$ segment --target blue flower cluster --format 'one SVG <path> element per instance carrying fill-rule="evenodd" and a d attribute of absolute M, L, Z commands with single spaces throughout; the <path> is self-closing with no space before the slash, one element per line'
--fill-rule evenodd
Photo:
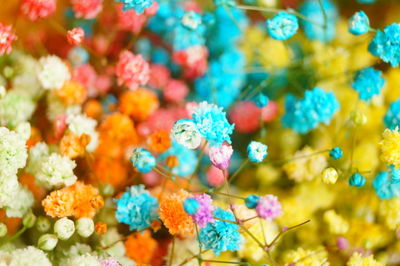
<path fill-rule="evenodd" d="M 391 198 L 400 196 L 400 181 L 399 183 L 400 170 L 396 170 L 394 167 L 390 167 L 389 171 L 387 172 L 381 172 L 377 175 L 373 181 L 373 187 L 375 190 L 377 194 L 380 199 L 391 199 Z"/>
<path fill-rule="evenodd" d="M 310 21 L 301 18 L 301 23 L 306 36 L 312 40 L 317 40 L 323 42 L 329 42 L 334 38 L 335 34 L 336 23 L 338 19 L 338 11 L 336 6 L 329 0 L 321 0 L 323 9 L 321 7 L 319 0 L 307 0 L 300 6 L 299 11 L 303 16 L 307 17 Z"/>
<path fill-rule="evenodd" d="M 197 162 L 197 158 L 196 153 L 194 150 L 189 149 L 178 143 L 174 141 L 173 141 L 171 146 L 168 150 L 163 153 L 159 155 L 158 159 L 161 161 L 165 161 L 168 157 L 172 155 L 177 157 L 178 161 L 179 162 L 177 166 L 172 169 L 171 172 L 175 175 L 182 177 L 188 176 L 192 174 L 195 170 Z"/>
<path fill-rule="evenodd" d="M 329 152 L 330 157 L 335 160 L 341 159 L 343 155 L 343 151 L 340 147 L 336 147 L 332 149 Z"/>
<path fill-rule="evenodd" d="M 246 75 L 244 73 L 245 59 L 242 53 L 238 49 L 231 49 L 227 50 L 217 59 L 211 60 L 207 73 L 195 81 L 195 90 L 199 99 L 207 101 L 214 102 L 218 105 L 225 108 L 229 106 L 238 96 L 245 82 Z"/>
<path fill-rule="evenodd" d="M 150 226 L 152 222 L 158 219 L 158 202 L 156 198 L 152 196 L 149 192 L 145 190 L 143 184 L 138 186 L 133 186 L 129 188 L 124 192 L 120 198 L 115 200 L 117 209 L 116 210 L 116 217 L 119 222 L 129 225 L 130 230 L 142 230 Z"/>
<path fill-rule="evenodd" d="M 292 37 L 298 30 L 299 26 L 297 17 L 291 14 L 289 14 L 285 12 L 280 12 L 272 18 L 267 20 L 266 22 L 267 28 L 269 34 L 273 39 L 280 40 L 286 40 Z"/>
<path fill-rule="evenodd" d="M 218 257 L 221 252 L 229 250 L 234 251 L 239 250 L 240 246 L 242 242 L 242 237 L 238 231 L 239 225 L 233 223 L 225 222 L 220 220 L 216 220 L 212 223 L 208 223 L 206 227 L 202 228 L 199 233 L 199 240 L 202 245 L 204 245 L 205 249 L 213 249 L 214 252 Z M 220 209 L 222 208 L 217 208 L 214 212 L 214 216 L 220 219 L 235 221 L 234 215 L 231 212 Z"/>
<path fill-rule="evenodd" d="M 349 32 L 355 35 L 361 35 L 366 33 L 369 31 L 370 25 L 369 19 L 367 15 L 366 15 L 364 11 L 358 11 L 360 12 L 356 12 L 349 20 Z"/>
<path fill-rule="evenodd" d="M 284 127 L 290 128 L 301 134 L 307 133 L 318 126 L 321 123 L 328 124 L 337 110 L 339 109 L 339 104 L 333 92 L 326 92 L 317 87 L 312 90 L 305 91 L 304 99 L 297 99 L 293 94 L 288 94 L 285 101 L 285 108 L 286 110 L 282 120 Z"/>
<path fill-rule="evenodd" d="M 154 168 L 156 164 L 156 160 L 154 156 L 148 151 L 146 149 L 140 148 L 136 148 L 133 152 L 131 158 L 130 156 L 130 160 L 135 168 L 140 172 L 142 173 L 146 173 L 150 172 Z"/>
<path fill-rule="evenodd" d="M 139 14 L 142 14 L 146 8 L 150 8 L 153 3 L 153 0 L 114 0 L 121 3 L 123 3 L 123 10 L 125 11 L 133 9 Z"/>
<path fill-rule="evenodd" d="M 356 187 L 360 187 L 364 186 L 366 182 L 366 178 L 359 173 L 357 172 L 350 176 L 349 181 L 349 185 L 352 186 Z"/>
<path fill-rule="evenodd" d="M 352 88 L 358 92 L 360 99 L 369 102 L 372 97 L 376 95 L 380 94 L 381 90 L 385 83 L 385 81 L 382 76 L 382 72 L 374 69 L 373 67 L 369 67 L 360 70 L 356 72 L 353 83 L 352 84 Z"/>
<path fill-rule="evenodd" d="M 210 145 L 214 146 L 218 146 L 222 145 L 224 141 L 231 143 L 230 135 L 232 134 L 234 129 L 234 125 L 229 124 L 227 119 L 226 114 L 221 108 L 214 104 L 210 104 L 206 102 L 202 102 L 196 107 L 192 116 L 195 124 L 201 135 L 209 141 Z"/>
<path fill-rule="evenodd" d="M 394 67 L 398 66 L 400 62 L 400 23 L 395 23 L 385 27 L 383 31 L 377 30 L 376 34 L 374 38 L 369 45 L 368 50 L 375 56 L 381 58 L 384 62 L 389 63 Z"/>
<path fill-rule="evenodd" d="M 400 99 L 398 99 L 398 100 L 390 104 L 389 108 L 386 113 L 384 117 L 384 122 L 385 126 L 391 130 L 393 130 L 397 127 L 400 127 Z"/>

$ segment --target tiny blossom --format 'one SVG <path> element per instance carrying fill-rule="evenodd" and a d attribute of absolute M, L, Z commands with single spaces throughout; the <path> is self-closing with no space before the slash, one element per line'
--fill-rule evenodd
<path fill-rule="evenodd" d="M 384 123 L 386 127 L 392 130 L 393 130 L 397 127 L 400 127 L 400 99 L 396 101 L 391 103 L 384 117 Z"/>
<path fill-rule="evenodd" d="M 183 205 L 185 212 L 189 214 L 190 215 L 194 215 L 198 210 L 200 206 L 199 202 L 194 198 L 188 198 L 184 200 Z"/>
<path fill-rule="evenodd" d="M 332 149 L 329 152 L 330 157 L 335 160 L 341 159 L 343 155 L 343 151 L 340 147 L 336 147 Z"/>
<path fill-rule="evenodd" d="M 151 7 L 153 3 L 153 0 L 117 0 L 115 1 L 123 3 L 123 10 L 126 11 L 132 9 L 134 9 L 138 14 L 142 14 L 145 10 L 146 9 Z"/>
<path fill-rule="evenodd" d="M 39 65 L 37 71 L 37 76 L 40 82 L 44 89 L 52 90 L 59 89 L 64 85 L 65 81 L 70 80 L 71 76 L 68 68 L 62 60 L 56 56 L 52 55 L 50 56 L 42 57 L 39 61 Z"/>
<path fill-rule="evenodd" d="M 349 179 L 349 184 L 350 186 L 361 187 L 365 185 L 366 181 L 365 177 L 364 177 L 359 173 L 355 173 L 351 175 Z"/>
<path fill-rule="evenodd" d="M 17 36 L 11 32 L 12 27 L 10 26 L 6 26 L 1 23 L 0 24 L 0 56 L 4 55 L 5 53 L 8 54 L 11 52 L 11 45 L 13 41 L 17 39 Z"/>
<path fill-rule="evenodd" d="M 116 200 L 117 209 L 115 214 L 118 221 L 125 224 L 129 225 L 130 230 L 142 230 L 148 227 L 150 227 L 152 222 L 158 219 L 158 202 L 156 198 L 152 196 L 149 192 L 145 190 L 143 184 L 138 186 L 133 186 L 127 189 L 120 198 Z"/>
<path fill-rule="evenodd" d="M 70 30 L 67 32 L 67 36 L 68 42 L 72 45 L 80 45 L 82 42 L 84 38 L 84 32 L 82 28 L 78 27 L 79 28 L 74 28 Z"/>
<path fill-rule="evenodd" d="M 268 148 L 268 146 L 262 143 L 255 141 L 251 141 L 248 146 L 247 149 L 248 157 L 251 162 L 255 162 L 258 163 L 263 161 L 264 159 L 268 154 L 267 150 Z"/>
<path fill-rule="evenodd" d="M 369 45 L 368 49 L 373 55 L 382 59 L 383 61 L 391 64 L 391 66 L 396 67 L 400 64 L 400 23 L 394 23 L 385 27 L 383 31 L 377 30 L 376 34 L 374 38 Z"/>
<path fill-rule="evenodd" d="M 353 89 L 357 91 L 359 95 L 359 98 L 365 101 L 369 102 L 374 95 L 378 95 L 381 91 L 382 87 L 384 86 L 385 82 L 384 78 L 382 76 L 382 72 L 378 71 L 371 67 L 365 68 L 356 72 L 352 85 Z"/>
<path fill-rule="evenodd" d="M 198 194 L 194 196 L 194 198 L 199 204 L 200 205 L 198 209 L 195 213 L 191 215 L 198 226 L 202 228 L 206 226 L 208 223 L 213 222 L 214 218 L 213 217 L 213 212 L 215 208 L 212 203 L 212 199 L 209 194 L 202 193 L 204 194 Z"/>
<path fill-rule="evenodd" d="M 165 100 L 172 102 L 182 102 L 189 92 L 188 86 L 183 81 L 171 79 L 167 84 L 163 91 L 163 93 Z"/>
<path fill-rule="evenodd" d="M 126 50 L 120 54 L 118 62 L 116 68 L 116 73 L 118 80 L 119 85 L 125 84 L 129 89 L 133 90 L 137 89 L 141 85 L 145 85 L 149 81 L 150 75 L 150 68 L 148 63 L 143 59 L 142 55 L 135 55 L 131 52 Z"/>
<path fill-rule="evenodd" d="M 73 221 L 65 217 L 56 221 L 54 225 L 54 232 L 60 240 L 66 240 L 68 239 L 74 234 L 75 230 L 75 226 Z"/>
<path fill-rule="evenodd" d="M 196 126 L 192 120 L 186 119 L 181 119 L 183 120 L 178 120 L 174 125 L 172 129 L 172 135 L 176 142 L 177 142 L 185 147 L 189 149 L 195 149 L 200 146 L 202 139 L 202 137 Z"/>
<path fill-rule="evenodd" d="M 7 263 L 7 265 L 14 266 L 30 265 L 51 266 L 52 264 L 49 259 L 47 254 L 41 250 L 37 248 L 32 246 L 28 246 L 28 247 L 21 249 L 16 249 L 11 252 L 11 257 L 9 263 Z"/>
<path fill-rule="evenodd" d="M 291 14 L 289 14 L 285 12 L 280 12 L 272 18 L 267 20 L 266 23 L 268 32 L 271 37 L 277 40 L 286 40 L 292 37 L 298 30 L 299 26 L 297 17 Z"/>
<path fill-rule="evenodd" d="M 212 186 L 218 186 L 222 185 L 225 181 L 225 176 L 223 172 L 218 168 L 212 165 L 209 168 L 207 171 L 206 176 L 208 184 Z"/>
<path fill-rule="evenodd" d="M 254 100 L 255 104 L 256 102 L 257 107 L 262 108 L 267 106 L 269 102 L 269 98 L 264 94 L 262 93 L 258 93 Z"/>
<path fill-rule="evenodd" d="M 256 207 L 256 211 L 258 215 L 262 218 L 270 220 L 274 219 L 282 214 L 282 207 L 277 197 L 273 195 L 267 195 L 262 197 L 258 200 L 258 202 Z"/>
<path fill-rule="evenodd" d="M 153 170 L 153 169 L 156 165 L 156 160 L 152 154 L 148 151 L 142 148 L 136 148 L 133 152 L 132 157 L 131 155 L 130 159 L 133 165 L 139 172 L 143 173 L 147 173 Z"/>
<path fill-rule="evenodd" d="M 338 178 L 338 173 L 335 168 L 330 167 L 325 169 L 324 169 L 322 173 L 322 181 L 326 184 L 335 184 Z"/>
<path fill-rule="evenodd" d="M 102 0 L 71 0 L 72 6 L 73 9 L 77 18 L 92 19 L 94 18 L 101 12 L 102 8 Z"/>
<path fill-rule="evenodd" d="M 230 159 L 233 153 L 233 149 L 231 145 L 227 144 L 224 144 L 218 147 L 213 146 L 209 148 L 209 156 L 211 161 L 213 165 L 222 170 L 224 170 L 228 168 L 229 167 Z"/>
<path fill-rule="evenodd" d="M 246 207 L 248 207 L 250 209 L 255 209 L 257 206 L 258 202 L 260 199 L 260 197 L 255 195 L 250 195 L 245 198 L 245 203 Z"/>
<path fill-rule="evenodd" d="M 183 16 L 181 21 L 183 25 L 191 29 L 195 30 L 201 23 L 201 16 L 197 13 L 193 11 L 189 11 Z"/>
<path fill-rule="evenodd" d="M 235 124 L 235 131 L 242 133 L 251 133 L 255 131 L 260 128 L 260 123 L 259 118 L 261 114 L 261 109 L 252 101 L 243 101 L 234 105 L 229 115 L 230 120 Z"/>
<path fill-rule="evenodd" d="M 118 266 L 122 265 L 118 262 L 118 260 L 112 257 L 107 257 L 109 258 L 104 258 L 100 259 L 101 266 Z"/>
<path fill-rule="evenodd" d="M 368 16 L 363 12 L 365 11 L 358 11 L 360 12 L 356 12 L 349 20 L 349 32 L 355 35 L 361 35 L 367 33 L 369 30 L 369 21 Z"/>
<path fill-rule="evenodd" d="M 35 21 L 42 18 L 46 18 L 53 14 L 55 12 L 56 8 L 56 0 L 23 0 L 21 4 L 21 12 L 24 16 L 28 17 L 31 21 Z"/>
<path fill-rule="evenodd" d="M 400 133 L 398 128 L 397 127 L 393 130 L 387 129 L 386 128 L 382 135 L 383 139 L 379 144 L 379 145 L 381 149 L 381 157 L 380 157 L 382 161 L 389 165 L 394 165 L 398 170 L 400 167 Z"/>

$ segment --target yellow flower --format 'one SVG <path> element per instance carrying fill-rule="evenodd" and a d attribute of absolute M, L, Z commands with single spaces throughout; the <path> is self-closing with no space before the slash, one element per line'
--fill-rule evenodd
<path fill-rule="evenodd" d="M 379 214 L 381 218 L 384 222 L 387 227 L 392 230 L 396 229 L 400 224 L 400 211 L 399 213 L 400 205 L 400 198 L 397 197 L 389 200 L 384 200 L 380 201 L 379 210 Z"/>
<path fill-rule="evenodd" d="M 283 258 L 283 261 L 285 265 L 289 265 L 293 263 L 297 266 L 319 266 L 324 264 L 328 261 L 326 249 L 322 247 L 320 247 L 314 250 L 299 248 L 295 250 L 291 250 L 286 253 Z"/>
<path fill-rule="evenodd" d="M 347 263 L 347 266 L 383 266 L 384 264 L 377 261 L 373 258 L 373 255 L 368 256 L 364 257 L 359 253 L 358 252 L 354 252 L 351 257 Z"/>
<path fill-rule="evenodd" d="M 326 168 L 322 173 L 322 181 L 326 184 L 335 184 L 338 178 L 338 174 L 335 168 L 329 167 L 330 168 Z"/>
<path fill-rule="evenodd" d="M 389 165 L 393 165 L 397 168 L 399 168 L 400 166 L 400 133 L 397 127 L 395 130 L 385 129 L 382 136 L 383 136 L 383 140 L 379 143 L 381 150 L 381 157 L 380 157 L 382 161 Z"/>
<path fill-rule="evenodd" d="M 289 50 L 282 41 L 278 41 L 271 38 L 268 38 L 263 41 L 259 47 L 259 55 L 260 63 L 267 69 L 272 71 L 277 69 L 287 67 L 290 62 L 290 52 Z"/>
<path fill-rule="evenodd" d="M 341 216 L 337 214 L 334 210 L 329 210 L 325 212 L 323 216 L 323 220 L 327 223 L 329 227 L 329 231 L 333 234 L 342 234 L 346 233 L 349 229 L 349 225 L 347 221 Z"/>

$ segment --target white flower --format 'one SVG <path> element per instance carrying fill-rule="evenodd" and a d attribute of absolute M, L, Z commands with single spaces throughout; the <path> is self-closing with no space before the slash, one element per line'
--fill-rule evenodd
<path fill-rule="evenodd" d="M 200 133 L 193 122 L 191 120 L 187 119 L 182 119 L 177 121 L 174 125 L 172 129 L 172 135 L 175 140 L 180 144 L 190 149 L 195 149 L 200 146 L 202 138 L 201 134 Z"/>
<path fill-rule="evenodd" d="M 30 119 L 36 107 L 35 102 L 29 97 L 25 95 L 20 95 L 17 91 L 11 90 L 0 100 L 0 124 L 4 126 L 9 126 L 13 127 L 22 122 L 24 122 Z"/>
<path fill-rule="evenodd" d="M 264 144 L 256 141 L 251 141 L 247 147 L 248 157 L 251 162 L 262 162 L 267 155 L 268 155 L 267 148 L 268 148 L 267 145 Z"/>
<path fill-rule="evenodd" d="M 0 127 L 0 175 L 9 176 L 16 175 L 17 171 L 25 166 L 27 157 L 26 140 L 25 138 L 16 132 L 10 130 L 4 127 Z"/>
<path fill-rule="evenodd" d="M 47 254 L 45 253 L 41 250 L 37 248 L 32 246 L 28 246 L 27 248 L 14 250 L 11 254 L 12 259 L 9 265 L 10 266 L 50 266 L 52 265 L 48 258 L 47 259 Z"/>
<path fill-rule="evenodd" d="M 84 134 L 89 135 L 90 137 L 90 141 L 86 148 L 87 151 L 92 152 L 97 148 L 99 140 L 98 141 L 99 135 L 97 131 L 96 132 L 97 121 L 93 119 L 89 118 L 84 115 L 80 114 L 81 115 L 69 115 L 67 119 L 68 127 L 69 130 L 79 137 Z"/>
<path fill-rule="evenodd" d="M 83 255 L 77 256 L 70 258 L 65 262 L 61 265 L 64 266 L 78 266 L 76 265 L 83 266 L 101 266 L 101 264 L 96 256 L 94 256 L 89 254 L 85 254 Z"/>
<path fill-rule="evenodd" d="M 14 77 L 12 81 L 13 87 L 13 91 L 15 91 L 18 95 L 22 95 L 34 100 L 39 99 L 42 94 L 44 91 L 36 75 L 32 73 L 31 73 L 24 72 Z"/>
<path fill-rule="evenodd" d="M 27 163 L 27 167 L 25 169 L 28 173 L 35 174 L 39 171 L 41 167 L 41 163 L 49 156 L 49 149 L 46 143 L 42 142 L 38 142 L 33 146 L 29 149 L 29 154 Z"/>
<path fill-rule="evenodd" d="M 14 200 L 14 196 L 18 193 L 19 189 L 19 185 L 17 176 L 12 176 L 0 175 L 0 208 L 3 208 L 9 205 Z"/>
<path fill-rule="evenodd" d="M 60 58 L 53 55 L 40 58 L 39 63 L 38 71 L 37 72 L 37 76 L 43 88 L 51 90 L 60 89 L 64 85 L 65 81 L 70 80 L 71 76 L 68 68 Z"/>
<path fill-rule="evenodd" d="M 90 236 L 94 231 L 94 223 L 92 219 L 84 217 L 79 219 L 76 222 L 76 228 L 79 235 L 86 238 Z"/>
<path fill-rule="evenodd" d="M 65 217 L 56 221 L 54 225 L 54 232 L 57 236 L 58 238 L 62 240 L 66 240 L 70 238 L 73 234 L 75 231 L 75 226 L 73 221 Z"/>
<path fill-rule="evenodd" d="M 58 239 L 56 235 L 52 234 L 43 234 L 38 240 L 38 247 L 43 250 L 48 251 L 50 251 L 54 249 L 58 242 Z"/>
<path fill-rule="evenodd" d="M 74 174 L 73 170 L 76 166 L 76 163 L 67 157 L 66 156 L 62 156 L 56 153 L 53 153 L 48 157 L 40 164 L 40 168 L 36 175 L 36 180 L 47 188 L 56 188 L 73 185 L 76 182 L 77 178 Z"/>
<path fill-rule="evenodd" d="M 18 188 L 17 193 L 13 194 L 12 198 L 7 204 L 5 208 L 6 210 L 6 215 L 9 217 L 18 217 L 20 218 L 32 207 L 34 203 L 34 199 L 33 195 L 29 189 L 28 189 L 24 186 L 19 185 Z"/>

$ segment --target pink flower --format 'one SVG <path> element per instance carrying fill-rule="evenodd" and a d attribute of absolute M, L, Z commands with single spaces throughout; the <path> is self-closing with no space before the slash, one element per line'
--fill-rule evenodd
<path fill-rule="evenodd" d="M 270 122 L 274 120 L 278 115 L 279 113 L 278 104 L 275 102 L 270 100 L 266 106 L 262 108 L 261 114 L 263 122 Z"/>
<path fill-rule="evenodd" d="M 153 88 L 157 89 L 161 89 L 165 88 L 170 80 L 171 76 L 170 75 L 170 71 L 165 66 L 158 64 L 152 64 L 150 67 L 150 79 L 148 84 Z"/>
<path fill-rule="evenodd" d="M 35 21 L 41 18 L 46 18 L 53 14 L 55 12 L 56 8 L 56 1 L 54 0 L 23 0 L 21 4 L 21 12 L 24 16 L 28 17 L 31 21 Z"/>
<path fill-rule="evenodd" d="M 13 41 L 17 39 L 17 36 L 11 32 L 12 27 L 10 26 L 6 26 L 0 23 L 0 56 L 4 54 L 5 53 L 9 54 L 11 51 L 11 46 Z"/>
<path fill-rule="evenodd" d="M 241 133 L 250 133 L 255 131 L 259 128 L 260 124 L 260 120 L 261 110 L 256 104 L 250 101 L 243 101 L 236 104 L 232 109 L 229 116 L 231 122 L 235 124 L 235 130 Z"/>
<path fill-rule="evenodd" d="M 195 46 L 192 46 L 185 50 L 179 51 L 174 52 L 172 56 L 174 62 L 184 68 L 184 76 L 189 79 L 194 79 L 203 75 L 206 71 L 208 67 L 207 59 L 208 53 L 207 47 L 199 45 Z"/>
<path fill-rule="evenodd" d="M 88 91 L 88 95 L 91 97 L 96 96 L 98 93 L 96 89 L 96 84 L 97 74 L 94 69 L 90 64 L 86 63 L 75 68 L 73 74 L 73 80 L 78 82 L 85 87 Z"/>
<path fill-rule="evenodd" d="M 129 89 L 133 90 L 137 89 L 141 85 L 145 85 L 149 80 L 150 75 L 150 71 L 149 64 L 145 61 L 141 55 L 134 55 L 131 51 L 126 50 L 121 53 L 116 68 L 116 73 L 118 80 L 119 85 L 125 84 Z"/>
<path fill-rule="evenodd" d="M 171 79 L 168 83 L 163 92 L 164 92 L 164 99 L 170 102 L 182 102 L 189 92 L 189 90 L 187 86 L 183 81 L 179 80 Z"/>
<path fill-rule="evenodd" d="M 67 31 L 67 36 L 68 42 L 72 45 L 80 45 L 82 42 L 84 38 L 84 31 L 82 28 L 78 27 L 79 28 L 74 28 L 71 30 Z"/>
<path fill-rule="evenodd" d="M 231 157 L 233 153 L 233 149 L 231 145 L 225 143 L 219 147 L 213 146 L 209 148 L 209 156 L 211 161 L 214 166 L 222 170 L 226 170 L 229 166 Z"/>
<path fill-rule="evenodd" d="M 269 220 L 271 220 L 281 215 L 282 211 L 282 207 L 277 197 L 273 195 L 267 195 L 265 196 L 260 198 L 256 207 L 256 211 L 259 217 Z"/>
<path fill-rule="evenodd" d="M 94 18 L 101 12 L 102 8 L 102 0 L 71 0 L 72 6 L 73 9 L 77 18 L 92 19 Z"/>
<path fill-rule="evenodd" d="M 212 186 L 219 186 L 225 183 L 225 177 L 223 171 L 222 171 L 218 168 L 212 165 L 212 166 L 209 167 L 206 174 L 207 182 Z"/>
<path fill-rule="evenodd" d="M 133 9 L 125 11 L 123 11 L 122 6 L 120 4 L 117 10 L 117 24 L 120 29 L 132 32 L 132 33 L 137 34 L 140 32 L 145 25 L 147 21 L 147 17 L 145 13 L 139 14 Z"/>

